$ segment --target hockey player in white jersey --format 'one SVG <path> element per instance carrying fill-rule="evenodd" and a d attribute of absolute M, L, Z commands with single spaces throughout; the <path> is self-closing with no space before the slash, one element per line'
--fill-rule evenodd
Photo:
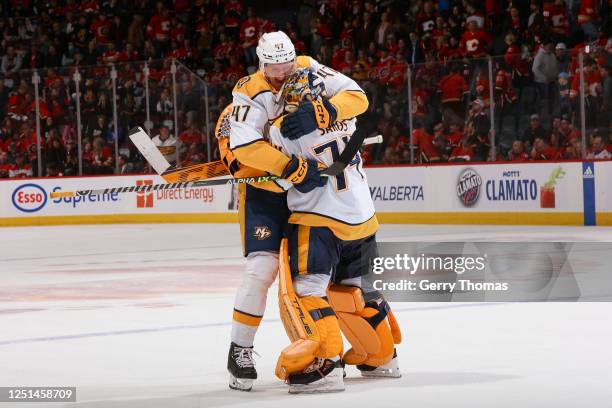
<path fill-rule="evenodd" d="M 283 350 L 277 364 L 276 375 L 288 381 L 291 393 L 340 391 L 344 389 L 342 362 L 356 365 L 364 376 L 396 377 L 400 376 L 394 344 L 401 342 L 401 333 L 388 304 L 379 292 L 363 286 L 361 277 L 369 273 L 372 258 L 377 256 L 375 233 L 379 227 L 359 152 L 344 170 L 320 188 L 305 192 L 292 188 L 287 191 L 287 203 L 290 211 L 287 247 L 281 250 L 281 285 L 280 305 L 281 317 L 293 344 Z M 276 120 L 269 130 L 270 142 L 288 155 L 300 155 L 329 167 L 340 155 L 356 129 L 356 118 L 337 120 L 326 129 L 315 129 L 292 140 L 282 133 L 287 115 Z M 304 101 L 313 102 L 325 97 L 326 81 L 308 68 L 299 69 L 284 83 L 281 97 L 287 111 L 295 112 Z M 353 347 L 342 356 L 342 341 L 340 327 Z M 282 252 L 287 249 L 289 257 Z"/>
<path fill-rule="evenodd" d="M 261 37 L 257 49 L 260 65 L 259 71 L 238 81 L 234 88 L 231 112 L 229 116 L 229 146 L 236 161 L 231 163 L 277 175 L 292 182 L 296 189 L 305 193 L 324 185 L 328 180 L 321 176 L 316 160 L 308 160 L 301 156 L 289 156 L 272 147 L 264 138 L 267 128 L 284 113 L 284 104 L 279 99 L 279 92 L 287 77 L 300 67 L 309 67 L 323 75 L 334 76 L 334 85 L 330 84 L 328 98 L 319 100 L 317 104 L 304 105 L 291 116 L 284 121 L 286 134 L 296 137 L 313 129 L 326 129 L 336 120 L 341 120 L 357 116 L 366 110 L 368 105 L 364 92 L 349 78 L 326 67 L 307 56 L 296 56 L 294 47 L 287 35 L 281 32 L 266 33 Z M 240 211 L 244 247 L 247 254 L 247 272 L 236 297 L 232 327 L 232 342 L 228 359 L 231 387 L 248 391 L 257 375 L 253 361 L 253 340 L 264 311 L 267 290 L 278 272 L 278 252 L 264 245 L 275 242 L 274 234 L 266 241 L 257 239 L 268 231 L 275 232 L 280 221 L 280 204 L 275 198 L 273 207 L 269 202 L 274 193 L 265 193 L 251 186 L 244 186 L 241 197 L 245 211 Z"/>

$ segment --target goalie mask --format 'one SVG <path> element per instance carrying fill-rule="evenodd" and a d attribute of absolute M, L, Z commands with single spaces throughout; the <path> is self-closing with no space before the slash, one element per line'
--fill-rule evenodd
<path fill-rule="evenodd" d="M 281 90 L 280 94 L 284 104 L 284 110 L 289 113 L 296 111 L 301 101 L 305 99 L 316 100 L 321 96 L 325 96 L 325 86 L 322 78 L 307 68 L 302 68 L 297 70 L 287 78 Z"/>

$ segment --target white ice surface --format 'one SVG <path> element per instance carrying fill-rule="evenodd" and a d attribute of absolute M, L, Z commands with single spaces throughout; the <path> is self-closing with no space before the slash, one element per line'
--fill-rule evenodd
<path fill-rule="evenodd" d="M 362 379 L 354 369 L 349 367 L 345 393 L 293 397 L 273 373 L 278 351 L 289 343 L 278 317 L 275 286 L 270 292 L 267 311 L 256 340 L 259 378 L 250 394 L 228 390 L 226 364 L 234 289 L 239 284 L 243 263 L 237 225 L 140 225 L 13 228 L 0 229 L 0 386 L 77 386 L 77 404 L 5 404 L 0 406 L 141 407 L 216 407 L 235 406 L 295 408 L 377 407 L 612 407 L 612 303 L 410 303 L 392 304 L 406 339 L 398 348 L 402 379 Z M 612 241 L 612 229 L 557 227 L 490 227 L 412 226 L 383 226 L 378 238 L 383 241 L 424 240 L 436 241 L 491 240 Z"/>

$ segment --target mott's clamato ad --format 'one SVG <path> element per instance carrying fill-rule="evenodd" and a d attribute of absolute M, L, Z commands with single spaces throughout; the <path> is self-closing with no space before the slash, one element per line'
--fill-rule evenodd
<path fill-rule="evenodd" d="M 541 178 L 546 174 L 540 168 L 538 172 L 529 171 L 527 168 L 502 170 L 498 175 L 485 169 L 481 169 L 481 173 L 489 175 L 483 178 L 477 170 L 470 168 L 463 170 L 459 175 L 456 188 L 457 196 L 464 207 L 478 207 L 479 201 L 504 202 L 539 204 L 539 208 L 556 208 L 556 187 L 566 174 L 561 164 L 551 170 L 549 176 L 545 179 Z M 564 186 L 560 186 L 561 192 L 565 193 Z M 525 205 L 525 208 L 530 208 L 530 205 Z"/>
<path fill-rule="evenodd" d="M 365 168 L 371 194 L 380 223 L 523 224 L 579 225 L 612 225 L 612 194 L 605 189 L 612 183 L 612 164 L 604 162 L 547 162 L 542 163 L 418 166 Z M 160 176 L 135 176 L 41 179 L 0 181 L 0 222 L 4 225 L 22 225 L 30 223 L 52 223 L 71 222 L 71 217 L 78 216 L 81 222 L 237 222 L 237 192 L 235 187 L 227 186 L 161 190 L 133 193 L 109 193 L 98 195 L 85 195 L 68 198 L 51 198 L 49 193 L 117 187 L 151 185 L 164 183 Z"/>

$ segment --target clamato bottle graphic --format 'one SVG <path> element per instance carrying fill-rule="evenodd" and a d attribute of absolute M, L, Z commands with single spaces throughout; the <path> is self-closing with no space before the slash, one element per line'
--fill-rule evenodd
<path fill-rule="evenodd" d="M 548 180 L 545 184 L 541 186 L 540 193 L 540 208 L 556 208 L 556 196 L 555 187 L 557 180 L 563 178 L 565 174 L 560 165 L 552 172 Z"/>

